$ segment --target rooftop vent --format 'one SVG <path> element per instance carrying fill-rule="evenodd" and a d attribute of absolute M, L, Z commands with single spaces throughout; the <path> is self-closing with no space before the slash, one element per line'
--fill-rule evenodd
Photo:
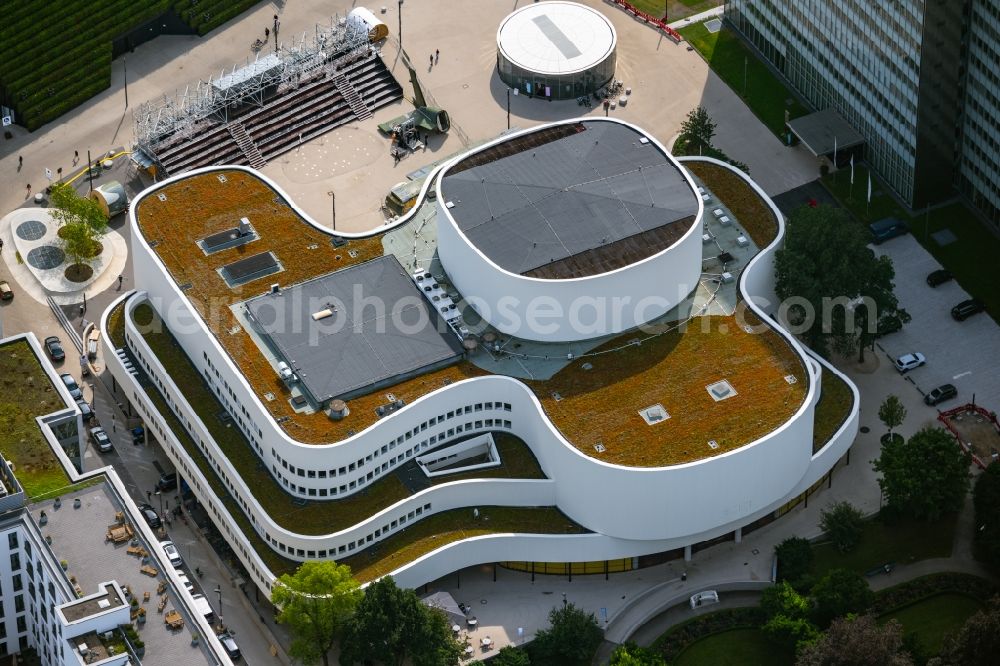
<path fill-rule="evenodd" d="M 164 193 L 160 192 L 162 193 L 158 193 L 157 196 L 160 201 L 165 201 L 167 200 L 167 196 Z"/>
<path fill-rule="evenodd" d="M 225 175 L 220 173 L 221 174 L 217 174 L 217 178 L 220 183 L 226 183 L 227 179 Z"/>
<path fill-rule="evenodd" d="M 727 380 L 721 380 L 706 387 L 709 393 L 715 401 L 721 401 L 735 396 L 738 394 Z"/>
<path fill-rule="evenodd" d="M 709 440 L 708 443 L 709 448 L 713 449 L 714 450 L 719 448 L 719 443 L 715 440 Z"/>
<path fill-rule="evenodd" d="M 246 217 L 242 217 L 237 228 L 240 236 L 245 236 L 251 234 L 251 227 L 249 219 Z"/>
<path fill-rule="evenodd" d="M 661 404 L 657 404 L 638 411 L 647 425 L 654 425 L 669 419 L 670 415 Z"/>
<path fill-rule="evenodd" d="M 294 381 L 295 376 L 288 364 L 284 361 L 279 361 L 277 364 L 277 371 L 282 380 L 286 382 L 290 382 Z"/>
<path fill-rule="evenodd" d="M 606 447 L 601 442 L 597 442 L 594 447 L 595 451 L 599 453 L 604 453 L 602 452 L 606 451 Z"/>
<path fill-rule="evenodd" d="M 329 418 L 333 420 L 340 420 L 349 415 L 350 411 L 345 401 L 338 399 L 336 399 L 330 402 Z"/>
<path fill-rule="evenodd" d="M 787 383 L 791 385 L 791 384 L 795 384 L 797 383 L 797 379 L 795 375 L 786 375 L 784 378 Z"/>
<path fill-rule="evenodd" d="M 325 309 L 312 313 L 311 317 L 315 321 L 319 321 L 333 316 L 336 308 L 330 307 L 325 308 Z"/>

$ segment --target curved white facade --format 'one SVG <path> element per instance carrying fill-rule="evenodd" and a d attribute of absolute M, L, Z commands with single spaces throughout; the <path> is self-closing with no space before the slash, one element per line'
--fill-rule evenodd
<path fill-rule="evenodd" d="M 506 270 L 493 261 L 464 234 L 450 211 L 442 183 L 450 168 L 469 157 L 517 137 L 574 121 L 551 123 L 494 140 L 446 164 L 435 179 L 438 225 L 438 251 L 441 262 L 453 283 L 482 318 L 502 333 L 520 338 L 545 342 L 576 342 L 621 333 L 661 317 L 682 301 L 697 287 L 702 267 L 702 220 L 704 206 L 691 177 L 658 141 L 635 126 L 620 120 L 598 118 L 587 122 L 611 122 L 626 126 L 643 136 L 678 168 L 697 203 L 697 213 L 686 233 L 669 247 L 643 260 L 612 271 L 585 277 L 562 279 L 545 279 L 520 275 Z"/>
<path fill-rule="evenodd" d="M 305 445 L 290 438 L 274 420 L 146 242 L 136 222 L 134 205 L 130 214 L 137 285 L 146 291 L 127 302 L 128 311 L 148 297 L 201 374 L 218 371 L 214 384 L 222 384 L 238 396 L 239 406 L 229 404 L 226 390 L 218 392 L 275 480 L 292 494 L 315 500 L 309 488 L 355 483 L 355 493 L 426 448 L 446 440 L 458 426 L 462 434 L 504 429 L 523 439 L 534 452 L 548 480 L 476 480 L 445 483 L 417 493 L 339 532 L 316 536 L 299 534 L 280 525 L 264 511 L 249 487 L 226 458 L 177 386 L 126 316 L 126 341 L 249 519 L 254 530 L 274 549 L 290 559 L 339 558 L 360 551 L 432 513 L 469 506 L 555 506 L 594 534 L 572 535 L 492 535 L 447 545 L 398 571 L 400 583 L 415 586 L 466 565 L 502 560 L 583 561 L 642 555 L 685 546 L 724 534 L 764 516 L 813 484 L 847 451 L 857 432 L 857 396 L 850 416 L 823 450 L 812 455 L 813 414 L 820 394 L 819 364 L 840 375 L 822 360 L 815 360 L 788 334 L 778 329 L 809 369 L 809 387 L 801 407 L 783 426 L 754 442 L 726 454 L 678 466 L 640 469 L 611 465 L 586 456 L 560 435 L 529 388 L 516 379 L 496 375 L 471 379 L 436 390 L 344 441 L 326 445 Z M 166 451 L 265 592 L 273 577 L 137 382 L 118 360 L 102 318 L 104 356 L 109 368 L 164 443 Z M 777 239 L 753 259 L 740 278 L 740 292 L 758 314 L 778 328 L 755 301 L 770 295 L 770 279 L 757 279 L 773 272 L 773 254 L 783 235 L 781 216 L 771 204 L 780 224 Z M 309 472 L 346 466 L 359 461 L 366 463 L 334 480 L 311 478 Z M 621 273 L 650 263 L 645 279 L 669 267 L 658 255 Z M 169 179 L 140 195 L 136 204 L 162 186 L 210 168 Z M 623 283 L 653 291 L 635 273 Z M 321 228 L 292 204 L 304 221 Z M 280 194 L 285 195 L 264 176 L 256 174 Z M 753 182 L 737 171 L 769 202 Z M 700 239 L 695 246 L 700 260 Z"/>

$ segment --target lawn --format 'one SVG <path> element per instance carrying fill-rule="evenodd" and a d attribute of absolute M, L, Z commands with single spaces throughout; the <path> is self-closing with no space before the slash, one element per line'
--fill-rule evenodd
<path fill-rule="evenodd" d="M 740 96 L 748 106 L 773 133 L 782 139 L 786 133 L 784 112 L 788 109 L 791 120 L 809 112 L 794 96 L 791 91 L 739 38 L 732 30 L 725 26 L 717 33 L 709 33 L 702 22 L 679 29 L 680 34 L 702 55 L 716 74 Z M 791 104 L 786 104 L 786 100 L 791 100 Z"/>
<path fill-rule="evenodd" d="M 794 664 L 794 660 L 791 656 L 781 653 L 764 635 L 759 629 L 749 628 L 741 628 L 715 633 L 697 641 L 684 650 L 673 663 L 676 666 L 781 666 Z"/>
<path fill-rule="evenodd" d="M 1000 253 L 1000 239 L 992 233 L 968 206 L 958 201 L 910 216 L 873 178 L 871 204 L 866 201 L 868 170 L 864 165 L 855 165 L 854 187 L 851 186 L 849 168 L 824 177 L 823 182 L 844 207 L 848 208 L 864 225 L 888 217 L 896 217 L 907 222 L 915 239 L 943 265 L 951 271 L 964 289 L 973 296 L 983 301 L 994 320 L 1000 323 L 1000 291 L 995 259 Z M 958 240 L 943 247 L 934 242 L 931 234 L 946 228 L 953 232 Z"/>
<path fill-rule="evenodd" d="M 957 515 L 952 513 L 936 521 L 922 522 L 904 519 L 893 525 L 886 525 L 878 519 L 866 521 L 860 543 L 854 550 L 842 554 L 829 542 L 814 547 L 814 573 L 821 575 L 832 568 L 845 568 L 862 574 L 887 562 L 907 563 L 925 559 L 947 557 L 951 554 Z"/>
<path fill-rule="evenodd" d="M 813 453 L 819 451 L 833 435 L 846 419 L 853 404 L 853 394 L 846 382 L 838 376 L 824 367 L 821 376 L 821 397 L 816 406 L 814 416 Z"/>
<path fill-rule="evenodd" d="M 70 481 L 61 464 L 40 430 L 35 418 L 65 408 L 65 404 L 46 374 L 27 341 L 17 341 L 0 346 L 0 449 L 6 459 L 14 464 L 16 476 L 29 498 L 44 495 L 69 486 Z"/>
<path fill-rule="evenodd" d="M 630 5 L 654 17 L 663 18 L 665 5 L 667 10 L 667 22 L 673 22 L 709 10 L 722 4 L 722 0 L 629 0 Z"/>
<path fill-rule="evenodd" d="M 919 636 L 920 643 L 928 654 L 938 654 L 946 636 L 959 630 L 968 618 L 984 606 L 980 601 L 972 597 L 958 593 L 942 593 L 919 601 L 881 616 L 879 620 L 886 621 L 896 619 L 903 625 L 905 633 L 913 633 Z"/>

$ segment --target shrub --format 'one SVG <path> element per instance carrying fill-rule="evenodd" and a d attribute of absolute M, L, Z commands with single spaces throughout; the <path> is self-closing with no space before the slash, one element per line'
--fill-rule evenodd
<path fill-rule="evenodd" d="M 811 541 L 798 537 L 788 537 L 774 548 L 778 561 L 777 577 L 779 581 L 787 580 L 797 589 L 803 589 L 798 583 L 808 576 L 812 566 L 814 557 Z"/>
<path fill-rule="evenodd" d="M 821 527 L 840 552 L 847 552 L 853 549 L 859 541 L 862 533 L 864 518 L 862 512 L 846 501 L 833 504 L 829 509 L 821 511 Z"/>

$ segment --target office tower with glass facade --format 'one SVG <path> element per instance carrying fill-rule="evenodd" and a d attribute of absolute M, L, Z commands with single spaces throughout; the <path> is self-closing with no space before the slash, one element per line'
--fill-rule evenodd
<path fill-rule="evenodd" d="M 886 183 L 906 204 L 917 208 L 949 197 L 960 180 L 968 183 L 967 194 L 982 186 L 984 175 L 958 177 L 960 169 L 985 168 L 979 163 L 967 167 L 961 151 L 970 143 L 962 140 L 962 116 L 964 95 L 970 2 L 984 6 L 982 11 L 993 23 L 981 26 L 983 50 L 991 49 L 996 63 L 997 33 L 997 0 L 897 0 L 873 3 L 867 0 L 727 0 L 725 10 L 726 21 L 761 53 L 808 103 L 817 110 L 834 109 L 865 138 L 865 158 Z M 993 115 L 994 133 L 996 107 L 995 100 L 984 113 Z M 980 123 L 970 135 L 980 136 L 984 126 Z M 991 149 L 994 161 L 997 153 L 995 140 Z"/>

